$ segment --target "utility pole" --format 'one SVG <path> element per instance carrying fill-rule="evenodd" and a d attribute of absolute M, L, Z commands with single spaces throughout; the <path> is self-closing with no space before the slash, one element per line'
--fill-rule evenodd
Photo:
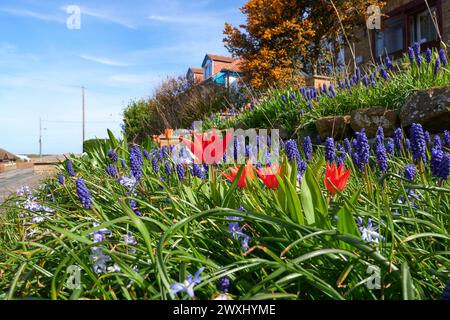
<path fill-rule="evenodd" d="M 85 122 L 85 88 L 86 87 L 82 86 L 82 139 L 84 144 L 85 138 L 85 133 L 86 129 Z"/>
<path fill-rule="evenodd" d="M 39 156 L 41 163 L 42 161 L 42 120 L 43 119 L 39 118 Z"/>

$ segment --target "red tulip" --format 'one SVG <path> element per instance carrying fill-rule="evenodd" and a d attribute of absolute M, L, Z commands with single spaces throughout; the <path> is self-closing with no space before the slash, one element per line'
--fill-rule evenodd
<path fill-rule="evenodd" d="M 179 138 L 188 145 L 191 151 L 196 157 L 199 162 L 209 164 L 213 164 L 222 161 L 224 153 L 225 153 L 228 145 L 231 141 L 234 135 L 232 131 L 228 132 L 227 133 L 224 139 L 222 139 L 220 134 L 218 134 L 216 130 L 212 128 L 211 134 L 205 133 L 199 134 L 195 132 L 192 133 L 193 137 L 193 141 L 190 140 L 183 137 Z"/>
<path fill-rule="evenodd" d="M 167 128 L 165 130 L 164 136 L 165 134 L 166 139 L 170 140 L 172 138 L 173 134 L 173 129 Z"/>
<path fill-rule="evenodd" d="M 276 176 L 280 174 L 280 167 L 276 165 L 272 167 L 269 166 L 259 169 L 256 170 L 258 175 L 260 178 L 268 188 L 276 190 L 278 188 L 279 184 L 279 183 Z"/>
<path fill-rule="evenodd" d="M 254 173 L 252 163 L 249 161 L 245 166 L 237 184 L 238 188 L 246 188 L 247 186 L 247 181 L 252 181 L 254 178 Z M 233 165 L 235 166 L 230 168 L 230 174 L 222 173 L 223 176 L 232 182 L 236 179 L 238 171 L 239 171 L 240 167 L 240 166 Z"/>
<path fill-rule="evenodd" d="M 348 180 L 351 173 L 350 169 L 346 171 L 343 164 L 340 165 L 338 169 L 334 162 L 330 167 L 328 163 L 326 165 L 326 169 L 324 181 L 326 187 L 332 196 L 336 195 L 336 190 L 339 190 L 341 193 L 344 190 Z"/>

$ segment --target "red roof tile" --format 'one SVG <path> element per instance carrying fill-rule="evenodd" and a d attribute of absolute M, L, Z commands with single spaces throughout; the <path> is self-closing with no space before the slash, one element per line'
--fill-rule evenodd
<path fill-rule="evenodd" d="M 201 68 L 188 68 L 194 73 L 199 74 L 203 74 L 203 69 Z"/>

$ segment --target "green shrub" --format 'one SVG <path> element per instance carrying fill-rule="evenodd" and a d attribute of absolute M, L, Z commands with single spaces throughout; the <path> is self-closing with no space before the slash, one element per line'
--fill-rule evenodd
<path fill-rule="evenodd" d="M 131 101 L 126 108 L 123 113 L 124 119 L 124 123 L 122 127 L 124 134 L 129 141 L 140 143 L 150 134 L 150 119 L 151 115 L 148 102 L 143 99 L 139 100 Z"/>
<path fill-rule="evenodd" d="M 146 100 L 132 101 L 124 112 L 124 124 L 123 128 L 125 135 L 129 141 L 140 143 L 151 135 L 159 134 L 163 132 L 165 128 L 188 128 L 194 121 L 204 119 L 208 117 L 212 114 L 226 108 L 241 106 L 247 100 L 247 94 L 243 88 L 241 91 L 229 90 L 222 85 L 211 83 L 201 85 L 192 83 L 184 77 L 170 78 L 162 82 L 160 86 L 156 88 L 152 98 Z"/>
<path fill-rule="evenodd" d="M 108 142 L 108 139 L 88 139 L 90 140 L 85 140 L 83 143 L 83 152 L 93 152 L 97 149 L 103 148 L 102 147 L 103 145 Z"/>

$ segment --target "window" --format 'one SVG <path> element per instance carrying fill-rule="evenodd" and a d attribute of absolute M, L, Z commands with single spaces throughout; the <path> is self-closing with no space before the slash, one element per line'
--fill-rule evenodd
<path fill-rule="evenodd" d="M 386 20 L 386 26 L 385 31 L 377 32 L 375 36 L 375 47 L 377 56 L 381 56 L 385 54 L 391 54 L 395 52 L 403 50 L 403 28 L 402 17 L 400 16 L 398 17 L 394 17 Z"/>
<path fill-rule="evenodd" d="M 413 44 L 415 42 L 424 43 L 437 40 L 437 34 L 433 20 L 436 15 L 436 8 L 432 6 L 431 11 L 433 18 L 430 14 L 430 11 L 427 9 L 419 13 L 412 15 L 408 16 L 409 28 L 409 36 L 410 44 Z"/>
<path fill-rule="evenodd" d="M 205 80 L 211 77 L 212 75 L 212 61 L 210 60 L 209 59 L 204 68 L 204 76 Z"/>

